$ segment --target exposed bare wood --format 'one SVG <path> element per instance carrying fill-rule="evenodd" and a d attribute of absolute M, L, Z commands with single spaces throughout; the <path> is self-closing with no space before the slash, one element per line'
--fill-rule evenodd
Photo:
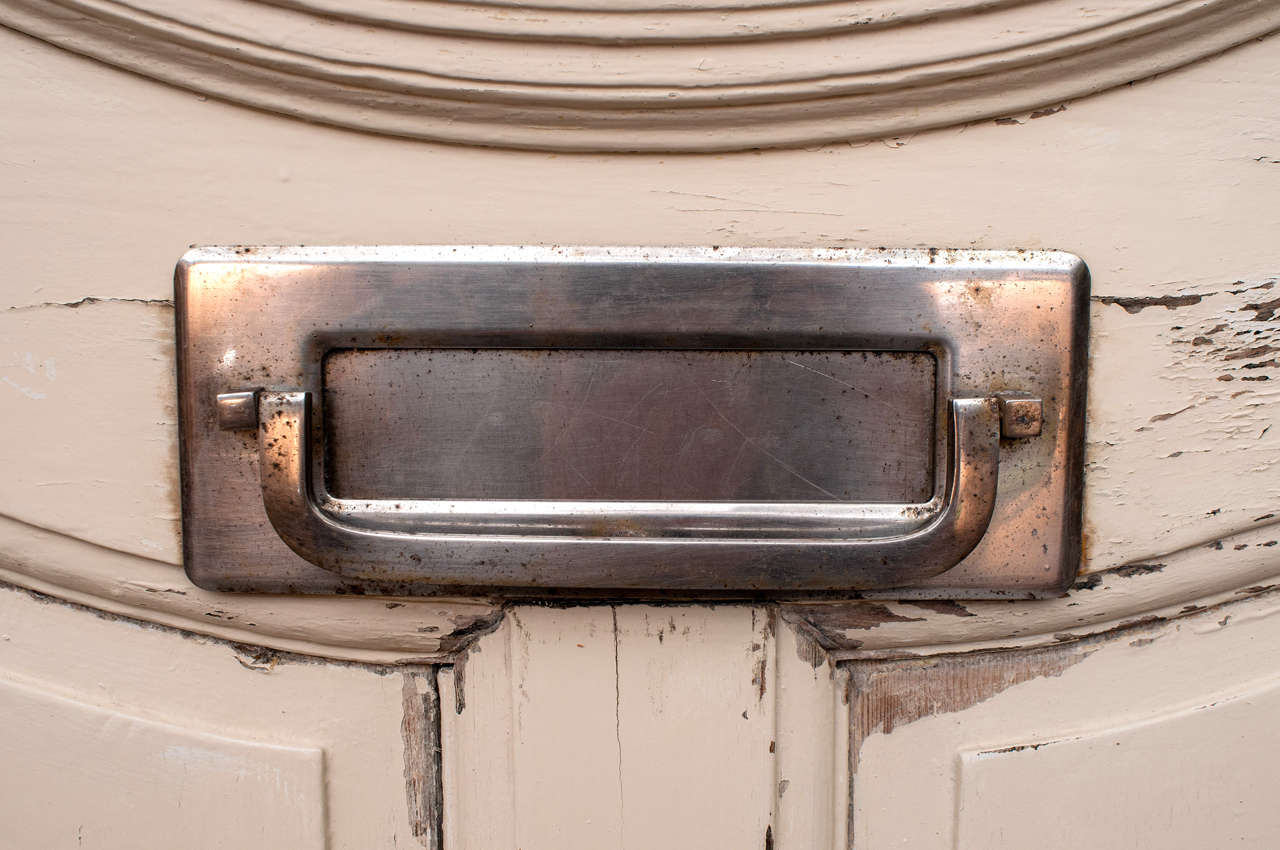
<path fill-rule="evenodd" d="M 411 832 L 421 845 L 429 850 L 442 849 L 443 786 L 440 743 L 441 709 L 435 667 L 402 672 L 404 714 L 400 725 L 404 744 L 404 774 Z"/>

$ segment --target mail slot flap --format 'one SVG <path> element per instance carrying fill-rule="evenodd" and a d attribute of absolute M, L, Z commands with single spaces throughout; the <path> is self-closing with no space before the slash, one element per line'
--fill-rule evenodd
<path fill-rule="evenodd" d="M 194 581 L 212 589 L 302 592 L 763 593 L 893 592 L 953 596 L 1053 592 L 1072 576 L 1077 558 L 1086 274 L 1078 259 L 1059 253 L 744 251 L 482 248 L 197 249 L 182 259 L 178 277 L 186 565 Z"/>
<path fill-rule="evenodd" d="M 377 349 L 332 351 L 326 358 L 323 377 L 326 484 L 335 497 L 357 499 L 540 499 L 546 500 L 927 502 L 932 493 L 936 358 L 926 352 L 807 351 L 696 351 L 565 349 Z"/>

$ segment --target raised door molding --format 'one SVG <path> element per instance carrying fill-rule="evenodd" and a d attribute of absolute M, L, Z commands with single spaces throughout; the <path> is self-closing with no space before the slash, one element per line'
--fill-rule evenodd
<path fill-rule="evenodd" d="M 119 620 L 10 589 L 0 589 L 0 788 L 0 847 L 51 850 L 90 848 L 222 848 L 286 850 L 420 848 L 430 833 L 419 825 L 425 787 L 431 788 L 426 706 L 434 687 L 431 667 L 389 667 L 295 657 Z"/>
<path fill-rule="evenodd" d="M 539 5 L 418 0 L 277 0 L 218 0 L 198 5 L 171 0 L 12 0 L 0 7 L 0 23 L 77 53 L 192 91 L 292 117 L 375 133 L 462 144 L 572 151 L 718 151 L 879 138 L 1043 108 L 1185 65 L 1280 27 L 1280 4 L 1272 0 L 1112 0 L 1087 6 L 1067 0 L 887 0 L 819 3 L 692 0 L 672 8 L 636 0 L 621 5 L 585 0 Z"/>
<path fill-rule="evenodd" d="M 1273 660 L 1280 610 L 1274 591 L 1187 616 L 1179 622 L 1137 625 L 1106 635 L 1028 650 L 964 653 L 897 661 L 863 660 L 844 665 L 850 676 L 851 847 L 907 846 L 929 850 L 1090 847 L 1105 850 L 1133 847 L 1275 846 L 1280 820 L 1266 796 L 1273 786 L 1278 739 L 1273 720 L 1280 700 Z"/>
<path fill-rule="evenodd" d="M 248 741 L 135 716 L 120 710 L 76 701 L 7 674 L 0 682 L 0 709 L 6 721 L 0 728 L 0 814 L 5 819 L 4 842 L 9 847 L 65 848 L 84 846 L 107 848 L 161 847 L 212 848 L 322 848 L 326 846 L 324 755 L 322 749 Z"/>
<path fill-rule="evenodd" d="M 1240 693 L 1230 693 L 1130 723 L 1065 736 L 963 752 L 960 757 L 956 850 L 991 850 L 1004 847 L 1074 848 L 1183 847 L 1269 845 L 1280 835 L 1280 811 L 1270 801 L 1275 779 L 1274 756 L 1280 748 L 1280 734 L 1272 721 L 1280 704 L 1280 688 L 1274 680 Z M 1088 765 L 1088 781 L 1080 781 L 1080 765 Z"/>

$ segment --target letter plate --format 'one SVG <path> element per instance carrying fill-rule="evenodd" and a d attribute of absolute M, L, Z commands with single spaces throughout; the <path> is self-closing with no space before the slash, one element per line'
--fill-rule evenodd
<path fill-rule="evenodd" d="M 1088 276 L 1079 259 L 1059 252 L 1005 252 L 477 247 L 381 248 L 199 248 L 182 258 L 176 275 L 185 565 L 198 586 L 227 591 L 414 594 L 441 593 L 818 596 L 845 593 L 923 597 L 1043 596 L 1061 591 L 1078 565 Z"/>

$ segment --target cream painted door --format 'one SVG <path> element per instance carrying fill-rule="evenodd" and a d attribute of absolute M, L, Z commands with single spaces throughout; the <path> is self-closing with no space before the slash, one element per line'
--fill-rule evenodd
<path fill-rule="evenodd" d="M 1280 689 L 1280 426 L 1280 46 L 1278 2 L 935 4 L 608 4 L 326 3 L 9 0 L 0 4 L 0 296 L 0 848 L 122 847 L 773 848 L 1276 847 Z M 1093 269 L 1084 559 L 1080 581 L 1060 600 L 514 605 L 492 598 L 311 598 L 216 594 L 191 586 L 181 570 L 171 268 L 190 243 L 1054 247 L 1078 252 Z"/>

